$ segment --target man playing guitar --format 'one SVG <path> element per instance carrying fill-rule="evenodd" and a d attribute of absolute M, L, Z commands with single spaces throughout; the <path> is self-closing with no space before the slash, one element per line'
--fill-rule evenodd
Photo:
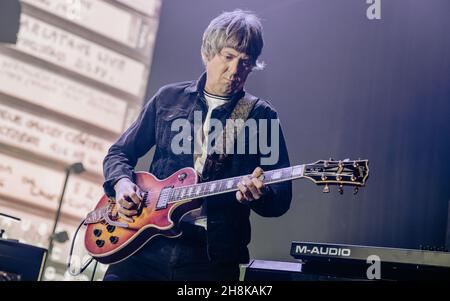
<path fill-rule="evenodd" d="M 201 50 L 201 55 L 206 71 L 198 80 L 172 84 L 163 87 L 146 103 L 137 119 L 111 147 L 104 160 L 105 192 L 108 197 L 115 198 L 118 221 L 132 223 L 141 210 L 145 192 L 139 187 L 134 169 L 138 159 L 156 145 L 150 172 L 159 179 L 165 179 L 178 170 L 188 167 L 194 168 L 200 181 L 223 179 L 248 174 L 252 176 L 240 178 L 237 191 L 205 197 L 201 206 L 180 216 L 177 226 L 184 234 L 170 238 L 162 235 L 154 236 L 151 241 L 123 260 L 110 265 L 105 275 L 105 280 L 239 280 L 239 264 L 249 262 L 248 246 L 251 233 L 249 217 L 251 210 L 264 217 L 279 217 L 288 210 L 292 196 L 291 181 L 263 185 L 263 170 L 289 167 L 290 163 L 282 131 L 278 123 L 277 113 L 270 103 L 249 94 L 243 89 L 247 77 L 253 70 L 262 69 L 263 65 L 258 60 L 263 47 L 262 28 L 260 21 L 254 14 L 239 10 L 221 14 L 212 21 L 204 32 Z M 226 154 L 215 153 L 210 151 L 213 144 L 211 134 L 213 121 L 219 121 L 223 128 L 230 116 L 240 117 L 257 125 L 263 120 L 268 121 L 269 127 L 260 127 L 255 131 L 246 127 L 242 128 L 243 140 L 236 139 L 234 147 Z M 174 124 L 180 120 L 192 128 L 180 134 Z M 181 134 L 184 142 L 192 142 L 187 151 L 180 152 L 178 140 Z M 275 160 L 261 160 L 268 155 L 266 145 L 272 147 L 272 154 L 276 153 Z M 202 121 L 200 127 L 193 125 L 199 115 Z M 186 174 L 180 173 L 176 178 L 182 182 Z M 244 152 L 235 149 L 245 148 Z"/>

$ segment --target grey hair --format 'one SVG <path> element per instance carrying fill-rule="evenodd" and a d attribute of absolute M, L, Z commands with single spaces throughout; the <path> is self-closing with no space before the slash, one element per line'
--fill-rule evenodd
<path fill-rule="evenodd" d="M 261 70 L 265 67 L 265 63 L 257 60 L 262 51 L 263 46 L 262 25 L 259 18 L 251 12 L 238 9 L 231 12 L 224 12 L 210 22 L 203 35 L 201 50 L 202 54 L 209 59 L 219 53 L 223 48 L 228 47 L 235 49 L 235 50 L 249 55 L 253 63 L 253 70 Z"/>

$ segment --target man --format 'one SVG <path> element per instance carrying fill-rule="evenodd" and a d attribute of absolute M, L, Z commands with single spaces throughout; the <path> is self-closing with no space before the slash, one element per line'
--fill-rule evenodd
<path fill-rule="evenodd" d="M 243 99 L 249 99 L 251 104 L 246 120 L 270 120 L 278 122 L 277 113 L 268 102 L 257 98 L 243 91 L 247 77 L 253 70 L 263 68 L 258 59 L 263 47 L 262 28 L 259 18 L 248 12 L 237 10 L 221 14 L 210 23 L 203 36 L 201 55 L 206 71 L 197 81 L 172 84 L 161 88 L 144 107 L 138 118 L 110 149 L 104 161 L 105 191 L 108 196 L 115 196 L 120 217 L 125 220 L 130 220 L 141 200 L 141 191 L 134 183 L 134 168 L 138 159 L 156 145 L 154 157 L 149 171 L 162 180 L 183 167 L 194 167 L 201 179 L 205 181 L 252 174 L 252 178 L 243 176 L 238 191 L 205 198 L 202 208 L 184 216 L 179 225 L 184 234 L 177 238 L 156 237 L 128 259 L 110 266 L 105 276 L 105 280 L 239 280 L 239 264 L 248 262 L 249 256 L 247 246 L 250 241 L 250 210 L 263 216 L 272 217 L 283 215 L 290 206 L 292 191 L 290 182 L 265 185 L 260 177 L 264 170 L 288 167 L 290 164 L 281 128 L 277 127 L 262 131 L 258 139 L 267 139 L 275 147 L 278 158 L 269 164 L 261 164 L 263 155 L 260 146 L 257 152 L 235 153 L 219 156 L 210 155 L 210 124 L 217 119 L 224 125 Z M 175 151 L 173 141 L 179 133 L 173 130 L 173 121 L 184 119 L 193 124 L 197 113 L 201 115 L 202 126 L 187 137 L 187 141 L 198 142 L 202 150 L 196 154 Z M 241 134 L 246 134 L 245 146 L 249 148 L 257 139 L 251 139 L 258 131 L 251 132 L 246 127 Z"/>

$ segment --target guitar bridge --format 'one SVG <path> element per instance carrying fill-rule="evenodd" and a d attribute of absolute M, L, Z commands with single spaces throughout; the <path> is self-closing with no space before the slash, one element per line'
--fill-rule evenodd
<path fill-rule="evenodd" d="M 99 223 L 105 220 L 105 215 L 107 214 L 109 205 L 96 210 L 95 210 L 87 214 L 87 216 L 84 222 L 85 225 L 89 224 L 98 223 Z"/>
<path fill-rule="evenodd" d="M 110 225 L 123 228 L 128 228 L 128 224 L 126 223 L 118 222 L 113 220 L 113 216 L 112 211 L 115 204 L 115 202 L 110 200 L 109 204 L 106 206 L 88 213 L 88 214 L 84 222 L 85 225 L 98 223 L 105 222 Z"/>

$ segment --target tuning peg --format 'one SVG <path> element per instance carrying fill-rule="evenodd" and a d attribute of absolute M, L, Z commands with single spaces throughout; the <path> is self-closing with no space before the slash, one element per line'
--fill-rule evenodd
<path fill-rule="evenodd" d="M 343 192 L 343 185 L 341 185 L 343 184 L 339 185 L 338 191 L 342 196 Z"/>
<path fill-rule="evenodd" d="M 358 193 L 359 189 L 357 186 L 355 186 L 353 192 L 354 196 L 355 195 Z"/>
<path fill-rule="evenodd" d="M 330 188 L 329 188 L 328 184 L 326 184 L 323 189 L 323 193 L 329 193 L 330 192 Z"/>

